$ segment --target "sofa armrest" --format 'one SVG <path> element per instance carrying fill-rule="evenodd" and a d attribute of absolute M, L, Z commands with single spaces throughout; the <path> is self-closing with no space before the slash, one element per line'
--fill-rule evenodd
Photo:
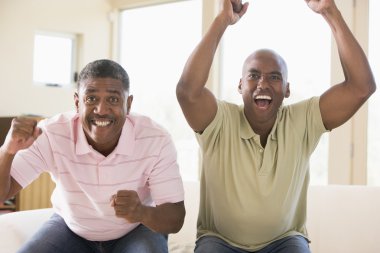
<path fill-rule="evenodd" d="M 352 185 L 328 185 L 326 186 L 310 186 L 308 194 L 307 227 L 311 241 L 311 249 L 313 253 L 336 252 L 354 253 L 361 252 L 371 253 L 380 252 L 380 243 L 379 245 L 380 234 L 379 230 L 380 226 L 380 187 Z"/>
<path fill-rule="evenodd" d="M 54 212 L 52 208 L 48 208 L 44 209 L 40 209 L 24 211 L 14 212 L 0 215 L 0 243 L 2 252 L 12 253 L 17 251 L 21 245 L 35 233 L 40 227 Z"/>

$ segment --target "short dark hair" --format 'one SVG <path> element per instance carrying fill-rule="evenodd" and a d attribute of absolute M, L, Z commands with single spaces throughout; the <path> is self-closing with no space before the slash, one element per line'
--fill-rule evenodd
<path fill-rule="evenodd" d="M 81 71 L 78 77 L 78 89 L 82 81 L 87 79 L 94 78 L 111 78 L 122 81 L 123 87 L 125 91 L 129 92 L 129 77 L 126 71 L 121 65 L 114 61 L 106 59 L 99 59 L 101 60 L 96 60 L 87 64 Z"/>

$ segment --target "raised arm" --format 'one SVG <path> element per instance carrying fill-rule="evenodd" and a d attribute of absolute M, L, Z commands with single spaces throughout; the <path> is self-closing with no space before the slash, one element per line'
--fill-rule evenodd
<path fill-rule="evenodd" d="M 322 95 L 320 99 L 320 106 L 323 122 L 327 130 L 331 130 L 341 125 L 351 118 L 354 114 L 364 103 L 376 89 L 375 81 L 366 56 L 359 44 L 349 29 L 335 3 L 333 0 L 306 0 L 309 7 L 314 11 L 322 15 L 329 25 L 335 38 L 345 79 L 343 82 L 333 86 Z"/>
<path fill-rule="evenodd" d="M 184 68 L 183 72 L 176 89 L 177 98 L 184 114 L 190 126 L 195 132 L 202 132 L 214 118 L 217 110 L 216 100 L 213 94 L 205 87 L 216 50 L 223 34 L 228 26 L 236 23 L 245 13 L 248 7 L 248 2 L 241 6 L 241 0 L 223 0 L 223 7 L 221 11 L 215 19 L 208 31 L 194 50 L 190 56 Z M 235 10 L 240 12 L 235 12 Z"/>
<path fill-rule="evenodd" d="M 23 188 L 10 176 L 11 165 L 16 154 L 20 150 L 28 148 L 38 137 L 41 133 L 41 129 L 37 127 L 37 121 L 33 119 L 20 117 L 12 120 L 11 127 L 3 144 L 0 148 L 0 202 L 4 201 L 15 195 L 19 191 Z"/>

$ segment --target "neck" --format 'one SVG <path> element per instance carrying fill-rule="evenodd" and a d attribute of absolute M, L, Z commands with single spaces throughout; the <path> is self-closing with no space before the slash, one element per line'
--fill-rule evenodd
<path fill-rule="evenodd" d="M 104 156 L 106 157 L 113 152 L 113 151 L 116 147 L 118 143 L 119 142 L 113 143 L 105 143 L 99 144 L 101 143 L 95 143 L 91 141 L 88 140 L 89 144 L 91 145 L 93 149 L 100 153 Z"/>
<path fill-rule="evenodd" d="M 267 142 L 267 139 L 275 123 L 276 119 L 276 117 L 272 118 L 269 120 L 264 121 L 260 121 L 253 117 L 246 114 L 247 115 L 245 115 L 253 131 L 260 136 L 260 140 L 262 147 L 265 147 Z"/>

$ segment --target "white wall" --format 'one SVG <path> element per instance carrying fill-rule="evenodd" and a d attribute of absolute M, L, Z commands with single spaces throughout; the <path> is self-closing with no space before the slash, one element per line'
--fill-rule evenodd
<path fill-rule="evenodd" d="M 74 109 L 73 96 L 75 88 L 63 88 L 41 87 L 34 85 L 32 81 L 33 67 L 33 48 L 34 32 L 38 30 L 57 32 L 65 32 L 81 34 L 81 40 L 79 70 L 90 61 L 101 58 L 109 58 L 111 54 L 111 35 L 112 27 L 108 17 L 111 7 L 106 0 L 0 0 L 0 7 L 0 116 L 11 116 L 23 114 L 36 114 L 48 117 L 60 112 Z"/>

